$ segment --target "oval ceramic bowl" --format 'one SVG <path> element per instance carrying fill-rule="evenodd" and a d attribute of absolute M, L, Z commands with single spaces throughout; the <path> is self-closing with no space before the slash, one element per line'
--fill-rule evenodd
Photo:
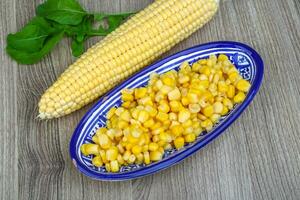
<path fill-rule="evenodd" d="M 70 154 L 73 162 L 77 169 L 84 174 L 93 179 L 113 181 L 128 180 L 151 174 L 171 166 L 179 162 L 185 158 L 191 155 L 204 146 L 213 140 L 235 121 L 252 100 L 259 89 L 263 76 L 263 61 L 257 52 L 250 47 L 242 43 L 225 41 L 223 42 L 216 42 L 199 45 L 175 54 L 143 69 L 116 87 L 101 98 L 82 119 L 76 129 L 72 137 L 70 144 Z M 200 59 L 205 58 L 212 54 L 227 54 L 243 77 L 251 82 L 252 86 L 244 102 L 238 105 L 227 115 L 220 120 L 209 133 L 204 132 L 199 136 L 195 142 L 187 145 L 182 150 L 170 150 L 165 153 L 162 160 L 146 166 L 134 164 L 121 168 L 119 173 L 107 173 L 104 167 L 98 168 L 92 165 L 91 161 L 92 157 L 82 155 L 80 151 L 80 146 L 85 143 L 92 143 L 91 139 L 97 129 L 104 126 L 106 122 L 106 114 L 109 109 L 114 106 L 118 106 L 121 104 L 120 91 L 125 88 L 134 88 L 146 85 L 149 79 L 149 75 L 154 72 L 161 74 L 173 69 L 177 70 L 183 61 L 188 61 L 192 63 Z"/>

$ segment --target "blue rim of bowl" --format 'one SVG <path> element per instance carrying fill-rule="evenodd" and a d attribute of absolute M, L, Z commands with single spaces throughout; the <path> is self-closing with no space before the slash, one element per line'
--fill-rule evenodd
<path fill-rule="evenodd" d="M 216 41 L 195 46 L 174 54 L 159 61 L 139 71 L 100 98 L 94 106 L 86 113 L 77 126 L 71 138 L 69 149 L 71 158 L 73 163 L 80 172 L 89 177 L 96 180 L 109 181 L 118 181 L 134 179 L 152 174 L 167 168 L 178 163 L 202 148 L 212 141 L 227 129 L 241 114 L 251 102 L 259 90 L 263 78 L 264 68 L 264 64 L 260 55 L 251 47 L 243 43 L 232 41 Z M 178 57 L 198 51 L 206 49 L 227 47 L 229 46 L 233 46 L 238 48 L 245 53 L 252 57 L 255 62 L 257 72 L 250 90 L 245 101 L 236 109 L 234 113 L 213 131 L 211 132 L 197 143 L 173 157 L 167 158 L 159 162 L 151 164 L 151 166 L 146 166 L 132 171 L 120 173 L 107 173 L 99 174 L 92 171 L 78 160 L 76 153 L 76 142 L 81 130 L 83 126 L 92 114 L 97 108 L 99 104 L 104 101 L 104 98 L 108 98 L 122 87 L 126 85 L 136 78 L 137 75 L 142 72 L 148 72 Z"/>

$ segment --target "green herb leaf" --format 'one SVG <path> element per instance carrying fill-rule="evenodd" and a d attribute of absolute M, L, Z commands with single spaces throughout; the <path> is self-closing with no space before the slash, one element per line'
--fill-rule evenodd
<path fill-rule="evenodd" d="M 73 56 L 78 57 L 84 52 L 84 41 L 77 41 L 76 39 L 74 40 L 73 40 L 71 45 L 72 51 Z"/>
<path fill-rule="evenodd" d="M 35 63 L 41 59 L 61 40 L 64 35 L 72 38 L 72 44 L 71 46 L 73 55 L 77 57 L 81 55 L 84 51 L 84 43 L 89 37 L 96 36 L 105 36 L 114 30 L 129 16 L 134 13 L 103 14 L 90 14 L 86 12 L 76 0 L 46 0 L 46 2 L 37 7 L 36 11 L 37 13 L 37 17 L 33 18 L 29 23 L 18 32 L 14 34 L 9 34 L 7 37 L 7 45 L 6 49 L 8 54 L 14 59 L 20 63 L 25 64 L 31 64 Z M 103 23 L 107 22 L 107 27 L 101 26 L 98 29 L 92 28 L 95 21 Z"/>
<path fill-rule="evenodd" d="M 83 19 L 87 14 L 87 13 L 76 0 L 49 0 L 44 3 L 38 6 L 36 11 L 38 16 L 44 17 L 48 19 L 52 20 L 58 23 L 66 25 L 77 25 L 81 23 Z"/>
<path fill-rule="evenodd" d="M 9 34 L 7 37 L 7 45 L 11 47 L 20 51 L 33 52 L 39 51 L 42 48 L 47 37 L 56 31 L 46 20 L 40 17 L 35 17 L 35 18 L 18 32 L 14 34 Z"/>
<path fill-rule="evenodd" d="M 57 43 L 63 38 L 64 33 L 63 31 L 52 35 L 45 40 L 43 46 L 39 51 L 35 52 L 24 51 L 19 49 L 16 49 L 11 46 L 7 46 L 6 50 L 9 55 L 18 62 L 22 64 L 33 64 L 37 62 L 43 58 L 41 57 L 43 57 L 50 52 Z"/>

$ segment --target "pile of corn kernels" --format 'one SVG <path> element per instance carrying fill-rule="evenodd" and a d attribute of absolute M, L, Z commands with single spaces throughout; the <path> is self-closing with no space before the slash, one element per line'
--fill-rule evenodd
<path fill-rule="evenodd" d="M 155 74 L 151 75 L 148 86 L 134 89 L 126 89 L 122 91 L 122 105 L 117 108 L 112 108 L 107 114 L 107 126 L 100 128 L 92 139 L 95 144 L 83 144 L 80 151 L 85 155 L 94 155 L 92 162 L 96 167 L 105 166 L 106 170 L 110 172 L 118 172 L 121 166 L 135 163 L 138 164 L 148 164 L 162 159 L 165 150 L 173 148 L 179 149 L 188 143 L 194 142 L 199 134 L 205 130 L 210 131 L 220 118 L 228 113 L 237 104 L 243 102 L 250 87 L 250 83 L 242 78 L 235 67 L 229 60 L 227 56 L 222 54 L 218 56 L 212 55 L 207 59 L 203 59 L 196 62 L 191 66 L 186 62 L 182 63 L 179 72 L 173 70 L 161 75 Z"/>

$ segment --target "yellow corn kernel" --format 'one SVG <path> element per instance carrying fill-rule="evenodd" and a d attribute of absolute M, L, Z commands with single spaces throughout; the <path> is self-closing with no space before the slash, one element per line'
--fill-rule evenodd
<path fill-rule="evenodd" d="M 121 144 L 119 144 L 121 143 L 117 144 L 118 152 L 122 154 L 126 151 L 125 150 Z"/>
<path fill-rule="evenodd" d="M 155 121 L 151 118 L 152 119 L 147 119 L 149 120 L 145 121 L 143 125 L 144 125 L 144 127 L 148 128 L 152 127 L 155 123 Z"/>
<path fill-rule="evenodd" d="M 106 117 L 107 119 L 111 119 L 111 117 L 115 114 L 116 108 L 114 107 L 112 108 L 107 112 Z"/>
<path fill-rule="evenodd" d="M 197 61 L 198 63 L 202 65 L 206 65 L 207 63 L 207 59 L 201 59 Z"/>
<path fill-rule="evenodd" d="M 228 60 L 228 57 L 226 55 L 222 54 L 221 53 L 218 57 L 218 61 L 221 62 Z"/>
<path fill-rule="evenodd" d="M 183 135 L 184 129 L 182 126 L 183 125 L 175 125 L 171 127 L 171 133 L 175 136 L 180 136 L 182 133 Z"/>
<path fill-rule="evenodd" d="M 129 101 L 129 102 L 134 100 L 134 96 L 132 94 L 125 92 L 127 93 L 123 92 L 121 98 L 123 102 L 128 101 Z"/>
<path fill-rule="evenodd" d="M 139 164 L 143 163 L 144 159 L 144 157 L 142 153 L 138 154 L 136 156 L 136 163 Z"/>
<path fill-rule="evenodd" d="M 135 101 L 134 101 L 130 103 L 130 108 L 133 108 L 137 106 L 137 102 Z"/>
<path fill-rule="evenodd" d="M 191 117 L 190 117 L 192 120 L 193 121 L 197 119 L 197 114 L 199 113 L 191 113 Z"/>
<path fill-rule="evenodd" d="M 246 96 L 245 93 L 241 92 L 238 92 L 234 97 L 233 99 L 234 103 L 241 103 L 245 100 Z"/>
<path fill-rule="evenodd" d="M 152 140 L 154 143 L 158 142 L 159 140 L 159 136 L 157 135 L 153 135 Z"/>
<path fill-rule="evenodd" d="M 169 106 L 170 104 L 170 108 L 172 112 L 178 112 L 183 108 L 182 104 L 178 101 L 170 101 Z"/>
<path fill-rule="evenodd" d="M 145 136 L 144 138 L 144 134 L 142 134 L 138 142 L 138 145 L 142 147 L 144 145 L 146 141 Z"/>
<path fill-rule="evenodd" d="M 124 129 L 129 126 L 129 123 L 128 122 L 123 120 L 119 120 L 117 126 L 119 129 Z"/>
<path fill-rule="evenodd" d="M 141 105 L 147 106 L 145 105 L 153 106 L 153 104 L 152 100 L 150 96 L 145 96 L 147 97 L 144 97 L 138 100 L 138 103 Z"/>
<path fill-rule="evenodd" d="M 221 114 L 213 114 L 210 118 L 213 123 L 214 123 L 218 122 L 221 116 L 219 115 Z"/>
<path fill-rule="evenodd" d="M 125 111 L 125 109 L 121 107 L 120 107 L 116 109 L 115 112 L 116 115 L 119 116 Z"/>
<path fill-rule="evenodd" d="M 163 85 L 160 89 L 159 91 L 164 95 L 166 95 L 170 92 L 171 92 L 173 88 L 169 86 L 165 85 Z"/>
<path fill-rule="evenodd" d="M 240 91 L 244 92 L 248 92 L 251 86 L 251 84 L 247 81 L 243 79 L 242 79 L 238 81 L 236 85 L 236 88 Z"/>
<path fill-rule="evenodd" d="M 186 134 L 194 133 L 193 127 L 186 127 L 183 133 L 183 135 L 188 135 Z"/>
<path fill-rule="evenodd" d="M 206 129 L 212 127 L 213 125 L 212 121 L 209 119 L 207 119 L 201 122 L 201 127 L 205 128 Z"/>
<path fill-rule="evenodd" d="M 203 115 L 205 115 L 207 117 L 213 116 L 211 115 L 214 113 L 214 109 L 212 105 L 209 105 L 204 108 L 202 110 Z"/>
<path fill-rule="evenodd" d="M 147 144 L 145 145 L 143 145 L 142 148 L 142 152 L 145 152 L 149 150 L 149 145 Z"/>
<path fill-rule="evenodd" d="M 190 91 L 187 95 L 188 102 L 191 103 L 198 103 L 199 101 L 198 95 L 194 93 L 190 93 Z M 183 101 L 182 103 L 184 104 Z"/>
<path fill-rule="evenodd" d="M 113 141 L 115 136 L 116 130 L 114 129 L 110 129 L 108 130 L 106 135 Z"/>
<path fill-rule="evenodd" d="M 99 144 L 98 137 L 99 136 L 95 135 L 92 137 L 92 141 L 97 144 Z"/>
<path fill-rule="evenodd" d="M 219 83 L 218 81 L 218 91 L 222 93 L 226 93 L 228 91 L 228 87 L 224 81 L 220 81 Z"/>
<path fill-rule="evenodd" d="M 163 146 L 165 145 L 165 143 L 161 145 L 158 149 L 158 151 L 162 153 L 162 155 L 163 155 L 165 151 L 164 150 Z"/>
<path fill-rule="evenodd" d="M 188 75 L 184 75 L 180 74 L 178 80 L 179 83 L 182 84 L 188 83 L 190 79 Z"/>
<path fill-rule="evenodd" d="M 184 147 L 185 141 L 183 137 L 177 137 L 174 141 L 174 145 L 176 149 L 180 149 L 180 148 Z"/>
<path fill-rule="evenodd" d="M 150 164 L 151 160 L 150 162 L 150 155 L 148 151 L 144 152 L 143 156 L 144 154 L 144 163 L 146 164 Z"/>
<path fill-rule="evenodd" d="M 130 112 L 128 110 L 124 110 L 120 115 L 120 119 L 125 120 L 123 121 L 129 122 L 131 118 Z"/>
<path fill-rule="evenodd" d="M 191 119 L 190 119 L 186 120 L 186 121 L 182 123 L 182 126 L 185 128 L 192 126 L 192 122 L 193 123 Z"/>
<path fill-rule="evenodd" d="M 227 107 L 228 109 L 232 109 L 233 108 L 233 104 L 231 100 L 227 98 L 224 98 L 223 101 L 223 105 Z"/>
<path fill-rule="evenodd" d="M 102 134 L 106 134 L 106 133 L 108 129 L 104 127 L 99 128 L 96 132 L 96 135 Z"/>
<path fill-rule="evenodd" d="M 139 138 L 137 137 L 135 137 L 130 134 L 128 137 L 128 142 L 130 143 L 126 144 L 126 149 L 129 150 L 131 149 L 133 145 L 138 143 L 139 142 Z"/>
<path fill-rule="evenodd" d="M 201 108 L 199 104 L 189 104 L 189 106 L 188 107 L 190 112 L 192 113 L 196 113 L 200 112 Z"/>
<path fill-rule="evenodd" d="M 211 70 L 209 66 L 205 65 L 201 67 L 199 71 L 201 74 L 206 74 L 204 75 L 209 76 L 211 72 Z"/>
<path fill-rule="evenodd" d="M 228 79 L 233 83 L 234 83 L 239 79 L 239 75 L 240 76 L 238 72 L 233 72 L 228 75 Z"/>
<path fill-rule="evenodd" d="M 140 121 L 142 123 L 146 122 L 149 118 L 149 113 L 147 111 L 143 110 L 141 110 L 138 115 L 138 121 Z"/>
<path fill-rule="evenodd" d="M 172 138 L 170 134 L 163 132 L 159 134 L 159 138 L 162 142 L 163 141 L 167 143 L 170 143 L 172 140 Z"/>
<path fill-rule="evenodd" d="M 196 139 L 196 137 L 194 133 L 192 133 L 185 135 L 184 139 L 186 141 L 184 142 L 190 143 L 195 141 Z"/>
<path fill-rule="evenodd" d="M 118 155 L 118 148 L 116 147 L 113 147 L 109 148 L 106 152 L 106 159 L 110 161 L 116 160 Z"/>
<path fill-rule="evenodd" d="M 213 77 L 212 83 L 213 82 L 215 84 L 217 84 L 219 82 L 220 78 L 219 74 L 215 74 Z"/>
<path fill-rule="evenodd" d="M 166 121 L 167 119 L 168 121 L 168 117 L 169 117 L 167 113 L 162 112 L 158 112 L 157 116 L 156 114 L 156 119 L 162 122 Z"/>
<path fill-rule="evenodd" d="M 218 114 L 222 112 L 223 108 L 223 104 L 220 102 L 216 102 L 213 104 L 213 109 L 215 114 L 216 112 Z"/>
<path fill-rule="evenodd" d="M 122 155 L 120 153 L 117 158 L 118 163 L 121 165 L 123 165 L 125 162 Z"/>
<path fill-rule="evenodd" d="M 216 64 L 217 60 L 217 56 L 213 54 L 211 56 L 210 54 L 208 61 L 207 59 L 207 64 L 208 66 L 212 66 Z M 211 64 L 208 63 L 211 62 Z"/>
<path fill-rule="evenodd" d="M 103 164 L 102 160 L 100 156 L 95 156 L 92 160 L 92 164 L 97 167 L 99 167 L 103 166 Z"/>
<path fill-rule="evenodd" d="M 159 151 L 151 151 L 150 154 L 150 160 L 153 161 L 158 161 L 162 159 L 163 154 Z"/>
<path fill-rule="evenodd" d="M 126 102 L 123 102 L 121 106 L 127 109 L 131 108 L 132 103 L 131 105 L 132 102 L 128 101 L 124 101 Z"/>
<path fill-rule="evenodd" d="M 160 80 L 156 80 L 153 86 L 153 90 L 155 91 L 159 91 L 159 89 L 163 86 L 163 82 Z"/>
<path fill-rule="evenodd" d="M 183 61 L 185 62 L 181 63 L 180 68 L 180 72 L 184 73 L 192 71 L 191 70 L 190 66 L 188 62 L 189 61 Z"/>
<path fill-rule="evenodd" d="M 197 114 L 198 119 L 202 120 L 203 121 L 207 119 L 208 118 L 204 115 L 200 113 Z"/>
<path fill-rule="evenodd" d="M 85 155 L 85 156 L 93 154 L 94 155 L 99 155 L 99 149 L 100 151 L 99 145 L 95 144 L 84 144 L 82 145 L 81 145 L 80 149 L 83 155 Z"/>
<path fill-rule="evenodd" d="M 168 99 L 171 101 L 175 100 L 179 100 L 181 96 L 180 90 L 179 90 L 176 86 L 173 90 L 168 93 Z"/>
<path fill-rule="evenodd" d="M 169 119 L 163 122 L 163 126 L 167 128 L 166 129 L 168 128 L 171 123 L 171 121 Z"/>
<path fill-rule="evenodd" d="M 200 80 L 198 84 L 198 87 L 197 88 L 201 90 L 206 89 L 208 88 L 210 84 L 209 81 L 210 80 Z"/>
<path fill-rule="evenodd" d="M 194 129 L 194 133 L 196 136 L 197 138 L 203 131 L 202 127 L 197 127 L 199 128 Z"/>
<path fill-rule="evenodd" d="M 221 114 L 222 116 L 227 114 L 229 111 L 229 109 L 225 106 L 224 106 L 222 111 Z"/>
<path fill-rule="evenodd" d="M 150 128 L 151 130 L 155 130 L 161 128 L 162 124 L 161 122 L 157 122 L 151 127 Z"/>
<path fill-rule="evenodd" d="M 167 144 L 165 144 L 163 148 L 165 149 L 163 150 L 168 150 L 172 149 L 172 145 L 169 143 Z"/>
<path fill-rule="evenodd" d="M 109 172 L 111 171 L 111 168 L 110 163 L 106 163 L 105 166 L 106 171 Z"/>
<path fill-rule="evenodd" d="M 235 87 L 233 85 L 230 85 L 228 86 L 227 95 L 228 98 L 233 98 L 235 95 Z"/>
<path fill-rule="evenodd" d="M 147 130 L 147 133 L 144 133 L 143 136 L 145 139 L 145 144 L 149 144 L 151 140 L 150 136 L 150 132 L 149 134 Z"/>
<path fill-rule="evenodd" d="M 189 99 L 186 97 L 182 97 L 181 101 L 182 105 L 187 106 L 189 103 Z"/>
<path fill-rule="evenodd" d="M 123 157 L 124 161 L 128 161 L 131 155 L 130 151 L 129 150 L 125 151 L 125 153 L 123 155 Z"/>
<path fill-rule="evenodd" d="M 137 155 L 141 153 L 142 151 L 142 147 L 138 145 L 134 145 L 136 146 L 133 146 L 131 150 L 134 155 Z"/>
<path fill-rule="evenodd" d="M 100 150 L 99 152 L 101 159 L 103 163 L 107 163 L 108 161 L 106 158 L 106 154 L 105 150 Z"/>
<path fill-rule="evenodd" d="M 136 159 L 136 156 L 132 154 L 129 156 L 129 158 L 127 162 L 130 164 L 134 163 Z"/>
<path fill-rule="evenodd" d="M 158 108 L 159 111 L 164 113 L 168 113 L 170 110 L 170 108 L 168 104 L 167 103 L 163 103 L 159 105 Z"/>
<path fill-rule="evenodd" d="M 147 94 L 147 88 L 141 87 L 142 88 L 137 88 L 134 90 L 134 94 L 136 99 L 140 99 L 146 96 Z"/>
<path fill-rule="evenodd" d="M 177 114 L 172 112 L 170 113 L 169 114 L 169 120 L 172 121 L 176 121 L 177 119 Z"/>
<path fill-rule="evenodd" d="M 182 123 L 186 121 L 190 118 L 190 112 L 186 109 L 182 110 L 181 110 L 178 115 L 178 121 Z"/>
<path fill-rule="evenodd" d="M 155 117 L 157 113 L 157 110 L 152 106 L 147 105 L 146 107 L 145 105 L 145 110 L 148 112 L 151 117 Z"/>
<path fill-rule="evenodd" d="M 104 149 L 108 149 L 111 145 L 111 141 L 107 135 L 105 134 L 102 134 L 98 135 L 98 140 L 101 148 Z"/>
<path fill-rule="evenodd" d="M 199 72 L 200 68 L 201 68 L 201 64 L 197 62 L 193 63 L 192 67 L 192 71 L 195 72 Z"/>
<path fill-rule="evenodd" d="M 137 120 L 138 119 L 138 115 L 140 111 L 140 110 L 136 108 L 132 108 L 134 109 L 131 109 L 131 114 L 133 118 Z"/>
<path fill-rule="evenodd" d="M 159 147 L 160 146 L 156 143 L 152 142 L 148 145 L 149 151 L 156 151 Z"/>
<path fill-rule="evenodd" d="M 161 79 L 163 83 L 164 84 L 168 86 L 172 86 L 171 87 L 175 86 L 176 83 L 174 79 L 170 77 L 165 75 L 164 77 L 163 75 Z"/>
<path fill-rule="evenodd" d="M 118 172 L 119 170 L 119 164 L 117 160 L 112 161 L 110 162 L 110 166 L 111 172 Z"/>

